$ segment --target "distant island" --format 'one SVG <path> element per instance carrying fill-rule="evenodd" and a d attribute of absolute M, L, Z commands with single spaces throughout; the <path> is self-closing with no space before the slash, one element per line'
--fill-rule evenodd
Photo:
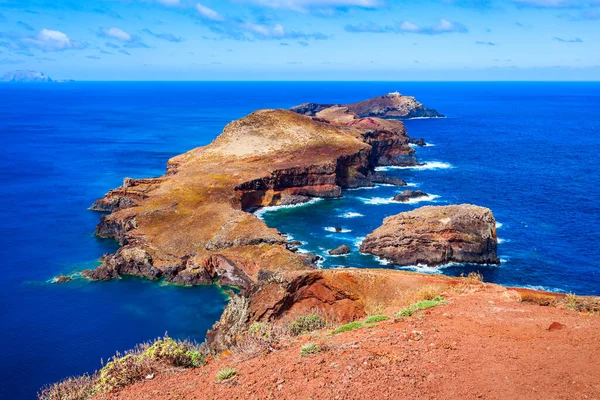
<path fill-rule="evenodd" d="M 13 83 L 53 83 L 74 82 L 71 80 L 54 80 L 48 76 L 41 72 L 34 71 L 30 70 L 18 70 L 16 71 L 8 72 L 2 75 L 0 82 Z"/>

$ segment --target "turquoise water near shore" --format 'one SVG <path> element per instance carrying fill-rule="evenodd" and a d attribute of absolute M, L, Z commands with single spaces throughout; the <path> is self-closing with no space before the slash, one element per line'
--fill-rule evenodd
<path fill-rule="evenodd" d="M 411 137 L 424 137 L 432 146 L 416 149 L 425 168 L 387 170 L 436 198 L 408 205 L 388 202 L 399 189 L 390 186 L 346 191 L 342 199 L 322 200 L 304 206 L 263 213 L 267 223 L 307 243 L 302 248 L 324 256 L 329 249 L 345 243 L 353 248 L 350 257 L 326 257 L 322 266 L 382 267 L 376 259 L 358 253 L 355 245 L 387 216 L 426 204 L 474 203 L 492 208 L 499 223 L 499 256 L 504 260 L 501 266 L 452 266 L 439 271 L 450 275 L 479 269 L 488 281 L 600 296 L 600 247 L 596 245 L 600 220 L 600 106 L 600 83 L 245 83 L 223 83 L 77 83 L 60 85 L 0 86 L 0 133 L 3 145 L 0 194 L 2 257 L 0 304 L 3 328 L 0 332 L 0 398 L 32 398 L 40 386 L 70 375 L 92 371 L 117 350 L 124 350 L 168 332 L 173 336 L 203 340 L 206 331 L 219 317 L 227 297 L 214 287 L 181 288 L 133 278 L 104 283 L 89 283 L 80 279 L 60 286 L 47 283 L 53 276 L 93 267 L 102 254 L 115 251 L 116 243 L 92 236 L 100 214 L 86 210 L 94 200 L 121 183 L 124 177 L 161 176 L 168 158 L 212 141 L 227 123 L 260 108 L 289 107 L 306 101 L 346 103 L 398 90 L 449 116 L 445 119 L 406 121 Z M 337 226 L 345 229 L 340 234 L 330 231 Z"/>

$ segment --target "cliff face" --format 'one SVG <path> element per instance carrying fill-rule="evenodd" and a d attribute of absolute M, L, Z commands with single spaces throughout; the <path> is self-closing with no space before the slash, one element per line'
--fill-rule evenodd
<path fill-rule="evenodd" d="M 423 275 L 392 270 L 354 269 L 332 269 L 315 271 L 299 271 L 276 274 L 263 270 L 256 285 L 230 301 L 220 320 L 207 335 L 207 339 L 212 348 L 219 351 L 234 347 L 238 344 L 237 340 L 248 330 L 248 326 L 255 322 L 273 323 L 292 320 L 296 317 L 318 312 L 327 315 L 329 319 L 342 323 L 354 321 L 374 312 L 383 313 L 401 309 L 411 302 L 418 291 L 425 287 L 434 287 L 441 292 L 451 285 L 456 284 L 457 279 L 436 275 Z"/>
<path fill-rule="evenodd" d="M 340 108 L 345 108 L 348 112 L 353 114 L 360 118 L 375 117 L 393 119 L 428 118 L 442 118 L 445 116 L 432 109 L 427 108 L 413 97 L 409 96 L 404 96 L 397 92 L 345 105 L 308 103 L 293 107 L 289 110 L 305 115 L 314 116 L 318 116 L 323 113 L 332 111 L 336 112 Z"/>
<path fill-rule="evenodd" d="M 339 197 L 343 188 L 367 186 L 387 179 L 374 171 L 374 166 L 381 165 L 415 163 L 414 152 L 408 145 L 408 138 L 402 122 L 373 119 L 364 120 L 351 116 L 352 122 L 344 124 L 317 117 L 312 118 L 283 110 L 262 110 L 229 124 L 215 141 L 207 146 L 195 149 L 169 160 L 166 176 L 154 179 L 126 179 L 121 187 L 113 190 L 93 204 L 92 209 L 111 213 L 102 217 L 96 231 L 97 236 L 117 239 L 123 247 L 115 254 L 103 256 L 100 267 L 84 273 L 91 279 L 110 279 L 123 275 L 137 275 L 153 279 L 164 278 L 171 282 L 189 285 L 213 282 L 249 287 L 261 269 L 304 269 L 313 267 L 314 258 L 289 250 L 285 237 L 252 214 L 247 212 L 257 207 L 301 203 L 316 197 Z"/>
<path fill-rule="evenodd" d="M 400 266 L 424 264 L 432 267 L 453 262 L 480 263 L 498 264 L 495 220 L 491 211 L 487 208 L 465 204 L 448 206 L 427 206 L 386 218 L 382 226 L 367 236 L 359 248 L 361 252 L 373 254 Z"/>

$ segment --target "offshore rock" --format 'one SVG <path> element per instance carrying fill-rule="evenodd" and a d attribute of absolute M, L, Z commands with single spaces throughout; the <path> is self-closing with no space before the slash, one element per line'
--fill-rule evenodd
<path fill-rule="evenodd" d="M 350 248 L 350 247 L 346 245 L 342 245 L 334 249 L 330 250 L 327 254 L 336 256 L 349 254 L 351 249 Z"/>
<path fill-rule="evenodd" d="M 428 197 L 428 194 L 422 191 L 418 190 L 406 190 L 401 193 L 394 196 L 392 200 L 402 202 L 407 202 L 413 199 Z"/>
<path fill-rule="evenodd" d="M 491 211 L 487 208 L 467 204 L 446 206 L 427 206 L 386 218 L 381 226 L 367 236 L 360 246 L 360 252 L 376 255 L 398 266 L 419 265 L 438 266 L 452 262 L 498 264 L 495 220 Z"/>

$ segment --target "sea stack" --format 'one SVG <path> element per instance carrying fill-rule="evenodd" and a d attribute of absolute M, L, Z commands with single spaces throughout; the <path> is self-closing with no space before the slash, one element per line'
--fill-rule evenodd
<path fill-rule="evenodd" d="M 375 255 L 399 266 L 419 265 L 438 266 L 452 262 L 487 264 L 498 264 L 495 219 L 490 209 L 473 205 L 463 204 L 446 206 L 427 206 L 386 218 L 381 226 L 366 237 L 360 247 L 361 252 Z"/>

